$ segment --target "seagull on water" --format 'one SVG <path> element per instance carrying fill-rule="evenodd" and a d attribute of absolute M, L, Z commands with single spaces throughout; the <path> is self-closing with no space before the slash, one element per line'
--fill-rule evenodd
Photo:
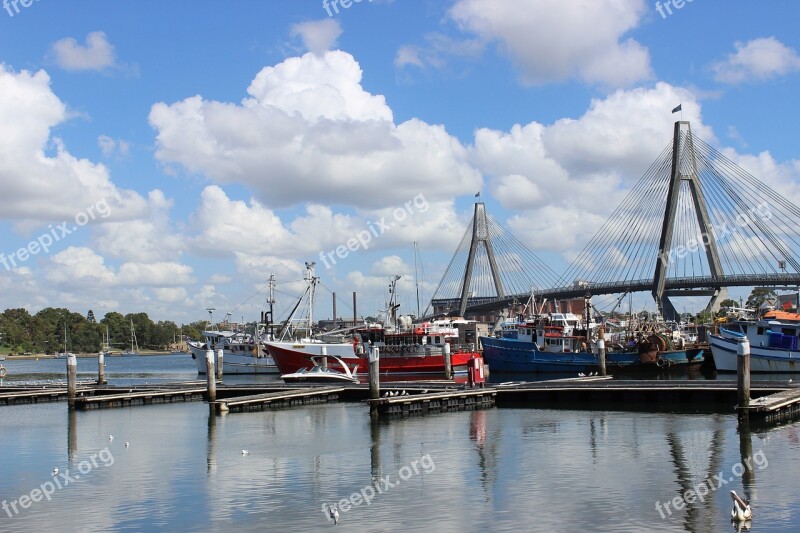
<path fill-rule="evenodd" d="M 128 448 L 129 446 L 129 442 L 126 441 L 125 443 L 125 447 Z"/>
<path fill-rule="evenodd" d="M 334 505 L 329 506 L 329 517 L 333 519 L 336 526 L 337 523 L 338 525 L 339 516 L 339 512 L 336 504 L 332 504 Z"/>
<path fill-rule="evenodd" d="M 112 442 L 114 438 L 113 435 L 110 434 L 109 437 L 109 442 Z"/>
<path fill-rule="evenodd" d="M 730 492 L 733 503 L 733 507 L 731 511 L 731 519 L 740 522 L 752 519 L 752 510 L 748 501 L 739 497 L 735 491 L 731 490 Z"/>
<path fill-rule="evenodd" d="M 52 476 L 56 476 L 59 472 L 59 471 L 58 467 L 54 467 L 52 472 Z"/>
<path fill-rule="evenodd" d="M 245 456 L 249 454 L 249 450 L 243 449 L 241 453 L 242 453 L 243 456 Z"/>

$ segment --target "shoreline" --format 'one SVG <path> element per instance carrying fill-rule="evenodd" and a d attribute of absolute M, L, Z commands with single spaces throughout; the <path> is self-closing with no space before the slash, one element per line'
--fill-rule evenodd
<path fill-rule="evenodd" d="M 23 360 L 54 359 L 59 359 L 55 355 L 49 354 L 13 355 L 2 354 L 6 361 Z M 135 356 L 124 356 L 121 354 L 114 354 L 105 356 L 114 358 L 121 357 L 142 357 L 162 355 L 174 355 L 167 351 L 148 351 L 146 352 L 141 352 Z M 79 354 L 75 354 L 77 358 L 98 358 L 98 353 L 81 353 Z M 189 355 L 187 354 L 175 354 L 176 356 L 181 355 Z M 67 359 L 62 357 L 61 359 Z"/>

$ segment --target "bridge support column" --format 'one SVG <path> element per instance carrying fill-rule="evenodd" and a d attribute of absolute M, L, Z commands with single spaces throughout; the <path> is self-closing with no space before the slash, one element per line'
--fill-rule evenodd
<path fill-rule="evenodd" d="M 711 314 L 715 313 L 719 311 L 721 302 L 729 298 L 729 295 L 727 287 L 722 287 L 717 289 L 706 307 L 703 312 L 705 314 Z"/>

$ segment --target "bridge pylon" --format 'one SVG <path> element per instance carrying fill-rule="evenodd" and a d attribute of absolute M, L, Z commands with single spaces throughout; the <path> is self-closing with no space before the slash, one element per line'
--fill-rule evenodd
<path fill-rule="evenodd" d="M 484 202 L 476 202 L 474 208 L 474 214 L 472 226 L 472 237 L 470 245 L 466 268 L 463 280 L 459 306 L 459 315 L 463 316 L 466 311 L 470 294 L 470 286 L 478 247 L 482 244 L 485 248 L 490 270 L 496 293 L 498 298 L 503 298 L 505 294 L 502 281 L 491 241 L 485 206 Z"/>
<path fill-rule="evenodd" d="M 686 121 L 676 121 L 674 128 L 671 171 L 654 275 L 652 295 L 662 315 L 667 318 L 668 314 L 678 315 L 665 290 L 666 280 L 673 253 L 672 242 L 682 187 L 682 183 L 686 182 L 696 215 L 700 240 L 699 246 L 704 248 L 710 273 L 712 278 L 721 278 L 724 274 L 714 233 L 711 223 L 705 198 L 698 179 L 697 161 L 690 123 Z M 711 300 L 706 308 L 706 312 L 718 310 L 720 301 L 727 297 L 727 288 L 723 287 L 713 292 Z"/>

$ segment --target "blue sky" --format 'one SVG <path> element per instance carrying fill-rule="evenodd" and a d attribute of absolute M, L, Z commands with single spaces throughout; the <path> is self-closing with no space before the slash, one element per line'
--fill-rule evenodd
<path fill-rule="evenodd" d="M 89 222 L 9 269 L 0 264 L 0 307 L 66 306 L 78 311 L 146 311 L 155 319 L 195 320 L 204 317 L 206 306 L 252 318 L 263 303 L 261 291 L 270 272 L 279 279 L 284 308 L 298 288 L 303 262 L 313 260 L 325 286 L 341 295 L 359 291 L 361 315 L 374 314 L 384 303 L 389 277 L 401 274 L 401 305 L 413 312 L 413 242 L 417 240 L 424 265 L 423 294 L 430 297 L 463 233 L 478 189 L 490 213 L 560 273 L 666 145 L 672 132 L 672 107 L 680 103 L 695 132 L 759 178 L 797 202 L 800 162 L 797 151 L 800 42 L 796 28 L 800 5 L 790 0 L 763 2 L 694 0 L 662 17 L 654 2 L 635 0 L 538 0 L 362 1 L 329 16 L 321 1 L 160 2 L 36 0 L 28 7 L 11 2 L 0 13 L 0 225 L 4 258 L 79 215 Z M 384 217 L 394 226 L 326 269 L 320 259 Z M 403 220 L 396 220 L 396 209 L 406 204 Z M 329 316 L 328 304 L 317 311 Z"/>

